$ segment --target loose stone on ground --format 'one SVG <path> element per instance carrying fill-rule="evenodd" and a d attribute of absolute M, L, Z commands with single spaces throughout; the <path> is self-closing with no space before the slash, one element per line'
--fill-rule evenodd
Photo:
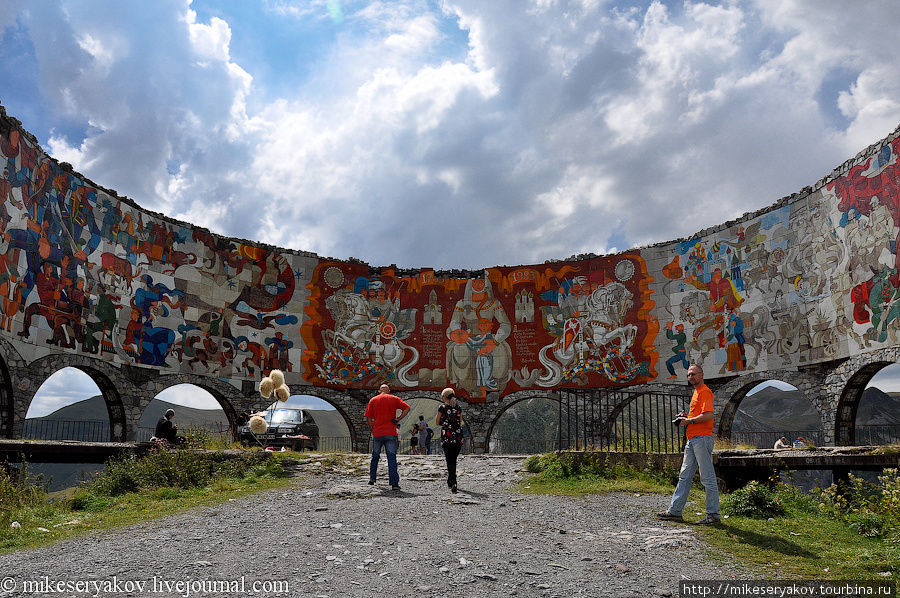
<path fill-rule="evenodd" d="M 510 489 L 522 476 L 522 459 L 475 456 L 460 457 L 458 495 L 447 490 L 442 459 L 436 457 L 400 456 L 401 491 L 390 490 L 385 459 L 381 459 L 376 486 L 368 486 L 367 459 L 357 457 L 353 467 L 329 466 L 326 459 L 300 466 L 301 476 L 292 488 L 264 493 L 99 535 L 68 540 L 49 547 L 0 556 L 0 570 L 19 579 L 83 579 L 88 571 L 92 579 L 183 579 L 287 581 L 291 596 L 369 597 L 374 595 L 457 596 L 674 596 L 683 573 L 694 579 L 728 579 L 742 576 L 738 569 L 713 563 L 690 526 L 657 522 L 653 515 L 667 505 L 668 496 L 612 494 L 576 498 L 517 494 Z"/>

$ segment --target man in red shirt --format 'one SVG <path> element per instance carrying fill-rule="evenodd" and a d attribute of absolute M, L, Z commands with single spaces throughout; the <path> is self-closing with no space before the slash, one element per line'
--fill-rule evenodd
<path fill-rule="evenodd" d="M 387 457 L 389 476 L 389 482 L 393 490 L 399 490 L 399 475 L 397 466 L 398 434 L 397 425 L 409 412 L 410 406 L 397 396 L 390 394 L 390 387 L 383 383 L 380 387 L 380 393 L 369 401 L 364 416 L 372 429 L 372 456 L 370 466 L 370 474 L 369 485 L 374 485 L 382 447 L 384 447 Z M 400 416 L 397 415 L 397 410 L 401 410 Z"/>
<path fill-rule="evenodd" d="M 713 392 L 704 384 L 702 367 L 693 363 L 688 370 L 688 382 L 694 389 L 688 414 L 678 417 L 680 425 L 687 426 L 685 452 L 678 482 L 668 510 L 658 513 L 658 518 L 662 520 L 683 521 L 682 514 L 695 473 L 699 467 L 701 480 L 706 490 L 706 517 L 696 523 L 702 525 L 711 525 L 720 523 L 718 486 L 712 458 L 714 443 L 713 429 L 714 407 Z"/>

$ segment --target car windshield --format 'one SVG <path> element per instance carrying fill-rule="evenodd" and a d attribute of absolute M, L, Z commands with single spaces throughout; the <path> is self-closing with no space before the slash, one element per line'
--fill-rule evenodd
<path fill-rule="evenodd" d="M 298 424 L 303 423 L 303 413 L 301 410 L 293 409 L 275 409 L 271 416 L 270 424 L 281 424 L 285 423 L 294 424 Z"/>

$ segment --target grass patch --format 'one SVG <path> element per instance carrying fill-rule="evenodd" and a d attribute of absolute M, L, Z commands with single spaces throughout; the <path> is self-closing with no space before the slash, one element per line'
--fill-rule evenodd
<path fill-rule="evenodd" d="M 553 453 L 543 455 L 534 455 L 525 460 L 525 471 L 538 474 L 519 483 L 517 487 L 518 491 L 530 494 L 547 494 L 573 496 L 611 492 L 654 493 L 664 494 L 672 492 L 674 472 L 666 470 L 636 469 L 623 465 L 609 465 L 605 462 L 600 464 L 570 465 Z"/>
<path fill-rule="evenodd" d="M 897 470 L 888 469 L 875 485 L 853 477 L 847 484 L 808 495 L 774 476 L 764 483 L 754 482 L 737 491 L 721 496 L 722 525 L 716 526 L 696 526 L 696 533 L 710 546 L 709 555 L 724 564 L 738 562 L 752 570 L 756 578 L 851 580 L 896 580 L 900 574 L 900 477 Z M 521 481 L 516 489 L 525 493 L 575 496 L 616 491 L 672 495 L 678 472 L 639 470 L 622 466 L 608 467 L 594 465 L 574 468 L 559 460 L 555 454 L 531 456 L 526 462 L 525 470 L 537 474 Z M 696 503 L 684 511 L 687 518 L 695 511 L 705 512 L 705 490 L 697 481 L 689 498 Z M 655 516 L 648 512 L 648 521 Z"/>
<path fill-rule="evenodd" d="M 716 550 L 750 565 L 764 577 L 768 575 L 789 578 L 822 579 L 878 579 L 895 580 L 900 573 L 900 530 L 897 526 L 897 513 L 878 512 L 880 525 L 872 527 L 859 522 L 868 520 L 862 513 L 875 513 L 870 508 L 882 498 L 870 494 L 866 500 L 851 486 L 827 489 L 821 495 L 805 495 L 790 485 L 775 483 L 768 486 L 768 500 L 776 499 L 784 514 L 764 518 L 755 513 L 753 517 L 735 514 L 745 503 L 737 491 L 722 498 L 722 513 L 732 513 L 721 526 L 700 529 L 703 538 Z M 838 499 L 839 508 L 829 502 L 829 495 L 851 502 L 856 501 L 859 511 Z M 886 477 L 896 479 L 896 473 L 886 472 Z M 758 485 L 755 494 L 762 494 Z"/>
<path fill-rule="evenodd" d="M 220 453 L 199 453 L 188 450 L 164 450 L 152 453 L 140 459 L 121 459 L 110 461 L 106 471 L 73 492 L 61 494 L 59 499 L 51 500 L 36 483 L 15 484 L 4 472 L 0 475 L 0 553 L 49 544 L 62 539 L 84 534 L 100 529 L 109 529 L 168 516 L 185 509 L 218 504 L 233 498 L 264 490 L 286 486 L 292 483 L 284 471 L 290 457 L 248 452 L 233 457 Z"/>

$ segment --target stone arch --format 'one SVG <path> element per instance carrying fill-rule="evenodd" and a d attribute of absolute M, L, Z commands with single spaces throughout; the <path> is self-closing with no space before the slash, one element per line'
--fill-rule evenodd
<path fill-rule="evenodd" d="M 504 396 L 502 403 L 491 417 L 484 431 L 484 452 L 489 452 L 489 442 L 495 428 L 503 414 L 515 405 L 524 401 L 532 399 L 543 399 L 557 402 L 562 406 L 562 402 L 559 393 L 551 390 L 534 389 L 536 390 L 530 390 L 518 391 Z"/>
<path fill-rule="evenodd" d="M 859 402 L 868 383 L 881 369 L 900 362 L 900 348 L 885 348 L 844 360 L 829 376 L 826 383 L 832 407 L 831 412 L 833 420 L 829 423 L 833 424 L 834 443 L 838 446 L 852 446 L 856 440 L 856 419 Z"/>
<path fill-rule="evenodd" d="M 828 370 L 822 366 L 795 371 L 780 370 L 751 373 L 734 378 L 722 384 L 709 383 L 715 398 L 715 426 L 717 437 L 730 441 L 735 416 L 741 403 L 746 397 L 748 392 L 761 383 L 772 380 L 779 380 L 792 385 L 802 392 L 818 411 L 825 435 L 826 444 L 829 440 L 828 414 L 829 410 L 827 397 L 823 394 L 824 380 Z"/>
<path fill-rule="evenodd" d="M 25 394 L 18 406 L 19 411 L 15 427 L 15 434 L 21 437 L 25 417 L 37 391 L 52 374 L 67 367 L 75 368 L 88 375 L 100 390 L 105 402 L 110 423 L 110 442 L 123 442 L 134 437 L 135 431 L 130 424 L 128 414 L 130 399 L 133 394 L 130 383 L 124 380 L 120 370 L 106 362 L 78 354 L 53 354 L 38 359 L 30 363 L 25 369 L 20 386 Z"/>
<path fill-rule="evenodd" d="M 232 385 L 222 379 L 190 374 L 174 374 L 156 377 L 141 386 L 138 391 L 143 391 L 140 401 L 140 407 L 133 422 L 135 429 L 144 411 L 151 401 L 161 392 L 169 388 L 184 384 L 192 385 L 207 391 L 216 401 L 225 413 L 234 440 L 238 438 L 237 422 L 238 414 L 244 402 L 242 393 Z"/>
<path fill-rule="evenodd" d="M 18 352 L 8 340 L 0 336 L 0 438 L 13 438 L 16 419 L 16 397 L 13 388 L 14 384 L 13 377 L 15 372 L 25 367 L 25 363 Z"/>
<path fill-rule="evenodd" d="M 7 365 L 6 360 L 0 357 L 0 437 L 12 437 L 13 433 L 15 409 L 12 382 L 9 369 Z"/>
<path fill-rule="evenodd" d="M 351 439 L 351 444 L 355 452 L 369 452 L 369 429 L 364 417 L 364 413 L 369 399 L 378 394 L 377 389 L 339 389 L 322 387 L 310 385 L 293 385 L 291 389 L 292 394 L 302 394 L 312 396 L 323 400 L 335 407 L 347 426 Z M 252 402 L 253 409 L 262 409 L 270 404 L 271 400 L 263 399 L 257 392 Z M 395 392 L 391 392 L 403 398 L 409 393 Z"/>
<path fill-rule="evenodd" d="M 658 421 L 660 417 L 654 418 L 652 412 L 650 420 L 657 422 L 657 426 L 664 430 L 664 435 L 660 439 L 656 433 L 651 434 L 649 445 L 652 453 L 654 443 L 658 443 L 658 448 L 672 444 L 680 446 L 680 437 L 674 431 L 670 439 L 668 433 L 668 427 L 675 414 L 682 409 L 686 411 L 689 405 L 690 395 L 675 392 L 670 388 L 660 388 L 649 386 L 640 387 L 616 389 L 626 395 L 624 399 L 616 403 L 601 423 L 602 437 L 607 443 L 612 444 L 613 434 L 617 420 L 632 405 L 646 397 L 667 397 L 670 401 L 669 410 L 674 412 L 671 417 L 664 411 L 662 415 L 663 421 Z M 644 443 L 639 445 L 643 451 L 647 449 L 645 437 Z M 672 398 L 683 399 L 676 404 L 671 403 Z M 662 452 L 669 452 L 669 448 Z"/>

